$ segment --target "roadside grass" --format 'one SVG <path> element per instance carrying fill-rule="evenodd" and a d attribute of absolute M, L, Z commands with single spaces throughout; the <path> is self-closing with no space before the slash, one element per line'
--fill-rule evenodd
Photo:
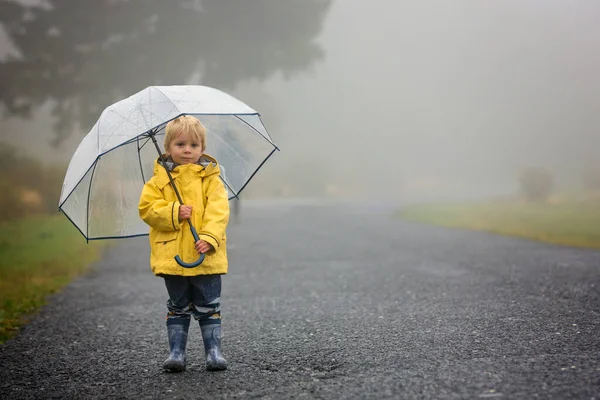
<path fill-rule="evenodd" d="M 60 290 L 75 277 L 83 273 L 91 262 L 97 259 L 104 244 L 93 242 L 87 244 L 84 238 L 62 214 L 42 216 L 0 224 L 0 344 L 14 336 L 31 315 L 44 305 L 47 296 Z"/>
<path fill-rule="evenodd" d="M 442 226 L 480 230 L 506 235 L 522 237 L 555 244 L 579 247 L 600 248 L 600 201 L 596 200 L 580 201 L 571 200 L 552 204 L 531 203 L 507 200 L 484 203 L 464 204 L 434 204 L 409 206 L 399 212 L 400 216 L 407 220 L 429 223 Z"/>

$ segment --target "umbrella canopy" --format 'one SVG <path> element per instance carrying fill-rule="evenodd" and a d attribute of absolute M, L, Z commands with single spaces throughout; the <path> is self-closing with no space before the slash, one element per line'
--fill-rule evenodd
<path fill-rule="evenodd" d="M 161 147 L 164 140 L 164 130 L 168 122 L 182 115 L 191 115 L 197 117 L 207 129 L 207 153 L 216 158 L 221 166 L 221 178 L 229 192 L 229 198 L 237 197 L 258 170 L 277 148 L 263 125 L 258 112 L 239 100 L 219 90 L 205 86 L 186 85 L 182 86 L 151 86 L 106 108 L 96 123 L 80 143 L 71 160 L 64 180 L 59 203 L 59 208 L 88 240 L 138 236 L 148 234 L 149 228 L 139 217 L 137 206 L 144 183 L 152 177 L 154 162 L 159 156 L 150 138 L 150 133 L 154 134 Z"/>

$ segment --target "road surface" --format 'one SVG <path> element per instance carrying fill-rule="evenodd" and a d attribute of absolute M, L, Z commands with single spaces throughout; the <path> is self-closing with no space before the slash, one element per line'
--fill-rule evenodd
<path fill-rule="evenodd" d="M 88 273 L 51 298 L 48 304 L 17 337 L 0 347 L 0 399 L 44 398 L 269 399 L 305 398 L 512 399 L 600 399 L 600 253 L 477 232 L 410 223 L 391 216 L 389 208 L 357 204 L 279 203 L 244 203 L 242 224 L 229 226 L 230 272 L 223 280 L 223 348 L 230 367 L 225 373 L 205 372 L 199 326 L 192 325 L 188 349 L 188 370 L 180 374 L 163 373 L 160 366 L 168 354 L 165 327 L 166 293 L 162 281 L 149 271 L 147 237 L 120 241 Z"/>

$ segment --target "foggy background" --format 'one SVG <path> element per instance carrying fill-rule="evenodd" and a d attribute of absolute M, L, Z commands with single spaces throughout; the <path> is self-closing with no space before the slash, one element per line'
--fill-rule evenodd
<path fill-rule="evenodd" d="M 103 108 L 150 85 L 202 84 L 219 88 L 241 99 L 261 113 L 267 129 L 282 151 L 272 157 L 241 197 L 291 196 L 378 199 L 397 202 L 479 198 L 513 195 L 517 189 L 517 174 L 521 168 L 533 166 L 549 169 L 562 188 L 578 188 L 585 171 L 598 168 L 600 77 L 600 2 L 589 0 L 495 0 L 363 1 L 357 0 L 183 1 L 147 1 L 5 0 L 0 3 L 0 106 L 3 118 L 0 124 L 0 141 L 13 144 L 25 154 L 65 169 L 75 148 L 99 116 Z"/>

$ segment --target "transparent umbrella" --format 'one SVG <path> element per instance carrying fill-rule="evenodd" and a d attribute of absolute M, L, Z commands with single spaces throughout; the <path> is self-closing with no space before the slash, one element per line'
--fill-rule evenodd
<path fill-rule="evenodd" d="M 218 160 L 221 167 L 221 177 L 228 190 L 230 198 L 237 197 L 270 156 L 278 149 L 267 132 L 257 111 L 230 95 L 216 89 L 204 86 L 186 85 L 182 86 L 151 86 L 106 108 L 90 131 L 82 140 L 72 158 L 65 176 L 58 207 L 79 230 L 87 240 L 134 237 L 149 234 L 149 228 L 139 217 L 137 206 L 144 183 L 152 177 L 154 161 L 158 158 L 163 144 L 165 127 L 168 122 L 182 115 L 192 115 L 198 118 L 207 129 L 207 152 Z"/>

